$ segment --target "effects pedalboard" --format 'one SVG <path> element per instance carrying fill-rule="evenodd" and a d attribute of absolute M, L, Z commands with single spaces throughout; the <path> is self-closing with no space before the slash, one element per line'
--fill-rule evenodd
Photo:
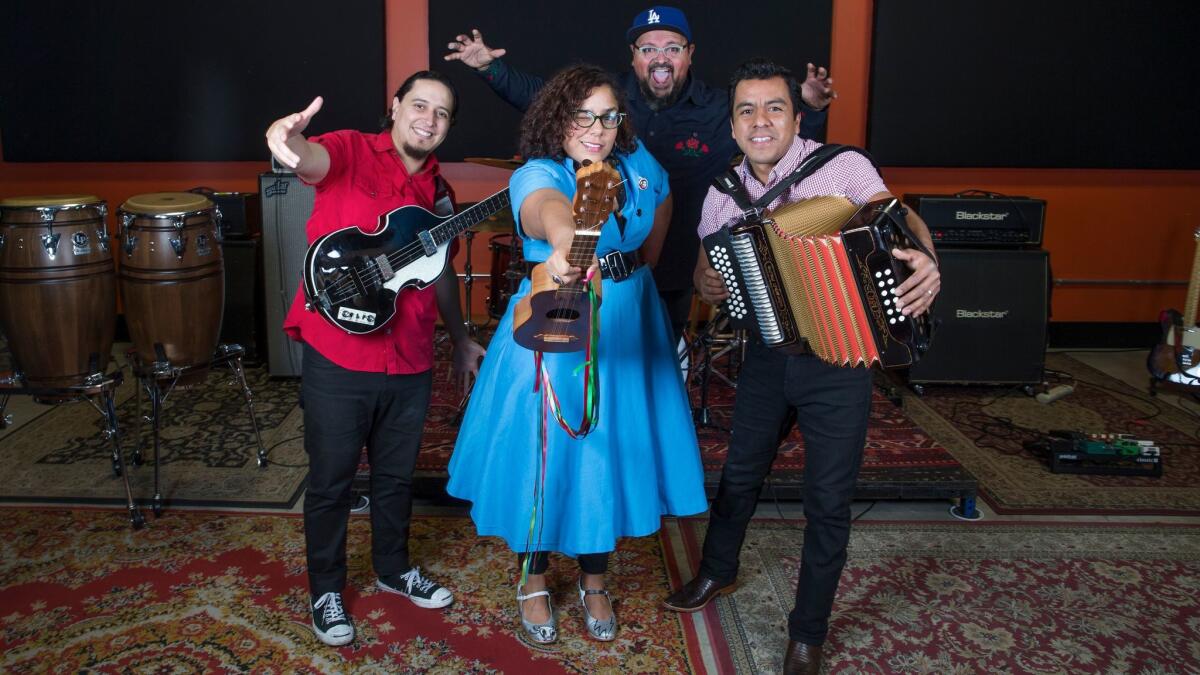
<path fill-rule="evenodd" d="M 1128 434 L 1087 434 L 1065 430 L 1051 430 L 1046 441 L 1050 470 L 1055 473 L 1118 475 L 1158 477 L 1162 475 L 1161 450 L 1153 441 L 1137 439 Z"/>

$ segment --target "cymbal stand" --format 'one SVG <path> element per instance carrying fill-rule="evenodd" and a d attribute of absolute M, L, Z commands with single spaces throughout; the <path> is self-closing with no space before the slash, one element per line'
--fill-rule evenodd
<path fill-rule="evenodd" d="M 477 335 L 479 327 L 473 320 L 473 313 L 472 290 L 474 283 L 472 261 L 472 244 L 476 233 L 472 229 L 468 229 L 464 232 L 465 242 L 464 275 L 463 283 L 465 294 L 466 317 L 464 323 L 469 336 L 473 337 Z"/>
<path fill-rule="evenodd" d="M 708 397 L 710 378 L 714 375 L 721 378 L 730 386 L 736 388 L 736 381 L 715 368 L 714 362 L 730 354 L 744 345 L 744 338 L 740 331 L 735 331 L 730 338 L 717 338 L 720 328 L 728 325 L 728 317 L 722 308 L 718 311 L 693 341 L 692 350 L 701 349 L 703 356 L 699 369 L 700 406 L 693 410 L 693 418 L 698 428 L 712 428 L 727 432 L 731 430 L 714 423 L 708 403 Z M 718 342 L 724 343 L 718 348 Z"/>
<path fill-rule="evenodd" d="M 108 374 L 97 372 L 89 376 L 79 385 L 67 387 L 29 387 L 24 385 L 24 379 L 19 372 L 0 379 L 0 430 L 11 423 L 11 417 L 4 413 L 11 395 L 31 395 L 35 400 L 52 401 L 56 404 L 74 401 L 86 401 L 101 414 L 105 424 L 102 434 L 113 443 L 112 468 L 115 475 L 121 477 L 126 497 L 126 506 L 131 527 L 136 530 L 144 526 L 145 520 L 134 500 L 120 444 L 120 436 L 115 399 L 117 390 L 123 381 L 123 372 L 118 370 Z"/>
<path fill-rule="evenodd" d="M 180 377 L 195 372 L 200 366 L 177 367 L 172 365 L 156 343 L 158 360 L 151 363 L 144 362 L 136 350 L 130 349 L 127 353 L 127 359 L 134 373 L 140 380 L 137 394 L 136 443 L 133 459 L 136 465 L 142 462 L 141 446 L 143 421 L 151 422 L 154 454 L 154 493 L 152 509 L 156 517 L 161 515 L 163 508 L 160 478 L 160 434 L 162 407 Z M 267 465 L 267 455 L 262 440 L 253 403 L 253 395 L 246 381 L 242 359 L 245 349 L 239 344 L 221 344 L 216 349 L 212 360 L 207 367 L 228 366 L 240 387 L 245 400 L 257 444 L 256 460 L 259 467 L 265 469 Z M 142 417 L 142 393 L 143 389 L 149 398 L 151 411 L 149 417 Z"/>

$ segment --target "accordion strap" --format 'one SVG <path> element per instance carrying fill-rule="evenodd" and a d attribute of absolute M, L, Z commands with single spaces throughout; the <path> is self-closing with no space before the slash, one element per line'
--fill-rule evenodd
<path fill-rule="evenodd" d="M 743 184 L 735 171 L 731 169 L 715 178 L 712 184 L 717 190 L 731 197 L 747 218 L 760 216 L 767 206 L 787 189 L 811 175 L 836 156 L 844 152 L 851 151 L 857 152 L 867 158 L 878 172 L 878 166 L 870 155 L 865 150 L 852 146 L 840 144 L 825 144 L 809 155 L 794 171 L 756 201 L 752 202 Z"/>

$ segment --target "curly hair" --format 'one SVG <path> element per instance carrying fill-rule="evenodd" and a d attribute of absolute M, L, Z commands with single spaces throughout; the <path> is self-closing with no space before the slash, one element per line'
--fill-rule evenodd
<path fill-rule="evenodd" d="M 547 82 L 533 100 L 521 122 L 520 152 L 526 159 L 549 158 L 560 160 L 564 157 L 563 142 L 573 121 L 573 115 L 597 87 L 608 86 L 617 102 L 618 112 L 629 112 L 624 93 L 613 76 L 597 66 L 586 64 L 579 64 L 560 71 Z M 636 147 L 636 132 L 628 116 L 617 129 L 614 150 L 630 154 Z"/>

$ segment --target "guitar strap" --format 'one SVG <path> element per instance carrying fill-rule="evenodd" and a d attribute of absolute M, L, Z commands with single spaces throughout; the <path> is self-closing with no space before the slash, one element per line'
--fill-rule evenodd
<path fill-rule="evenodd" d="M 445 217 L 453 215 L 455 211 L 455 206 L 449 185 L 439 172 L 435 177 L 434 213 L 440 216 Z"/>

